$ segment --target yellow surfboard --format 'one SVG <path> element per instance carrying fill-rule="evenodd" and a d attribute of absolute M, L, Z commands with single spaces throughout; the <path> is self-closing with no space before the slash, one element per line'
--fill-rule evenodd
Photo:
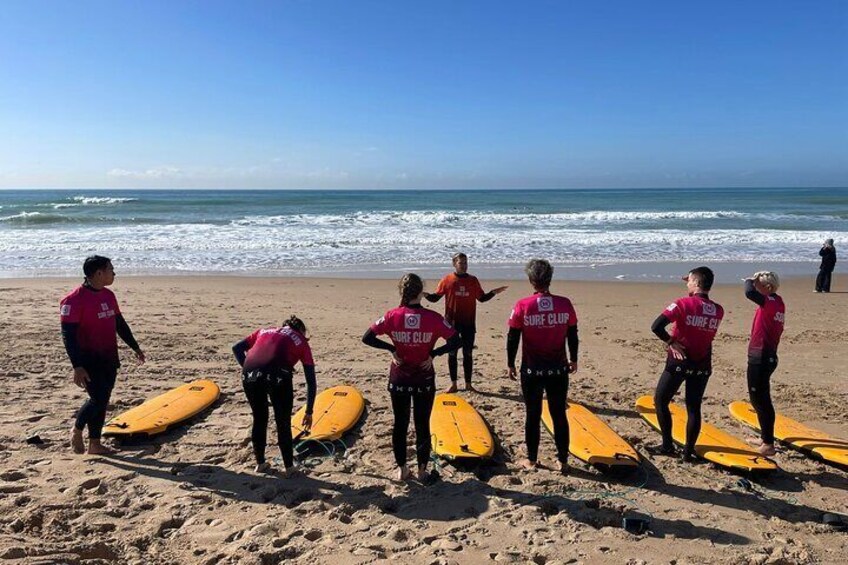
<path fill-rule="evenodd" d="M 110 436 L 126 436 L 138 434 L 154 435 L 165 431 L 169 428 L 201 412 L 216 401 L 220 393 L 219 386 L 209 380 L 197 380 L 180 386 L 147 401 L 111 419 L 103 428 L 103 434 Z"/>
<path fill-rule="evenodd" d="M 297 440 L 309 440 L 332 441 L 340 438 L 358 422 L 365 409 L 365 402 L 361 393 L 353 386 L 341 385 L 326 389 L 317 395 L 313 409 L 313 423 L 309 432 L 305 432 L 301 427 L 301 423 L 306 410 L 305 405 L 298 410 L 292 419 L 292 436 Z"/>
<path fill-rule="evenodd" d="M 577 403 L 568 401 L 566 412 L 569 425 L 569 452 L 576 457 L 592 465 L 610 468 L 615 467 L 634 467 L 640 465 L 640 458 L 635 449 L 630 445 L 602 420 L 585 407 Z M 547 430 L 553 435 L 553 424 L 546 398 L 543 402 L 542 420 Z"/>
<path fill-rule="evenodd" d="M 741 440 L 703 421 L 695 449 L 697 455 L 720 466 L 747 471 L 772 471 L 777 469 L 777 465 L 772 461 L 762 456 Z M 687 416 L 686 409 L 671 402 L 670 407 L 672 418 L 672 434 L 674 442 L 680 445 L 685 445 Z M 636 409 L 645 421 L 658 431 L 660 429 L 652 396 L 646 395 L 636 400 Z"/>
<path fill-rule="evenodd" d="M 823 432 L 807 426 L 777 413 L 774 428 L 775 438 L 816 458 L 840 465 L 848 466 L 848 441 L 837 439 Z M 760 430 L 758 417 L 753 407 L 749 402 L 741 401 L 734 401 L 729 406 L 730 414 L 736 419 L 754 429 Z"/>
<path fill-rule="evenodd" d="M 450 459 L 490 458 L 494 450 L 494 440 L 485 422 L 478 412 L 465 400 L 457 395 L 444 393 L 436 395 L 430 421 L 431 435 L 433 439 L 433 450 L 437 455 Z"/>

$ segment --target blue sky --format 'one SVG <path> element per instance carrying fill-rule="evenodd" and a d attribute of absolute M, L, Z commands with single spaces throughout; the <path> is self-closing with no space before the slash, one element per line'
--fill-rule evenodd
<path fill-rule="evenodd" d="M 4 1 L 0 18 L 0 187 L 397 188 L 505 188 L 763 186 L 848 186 L 848 1 L 577 2 L 337 1 L 251 2 L 173 1 Z"/>

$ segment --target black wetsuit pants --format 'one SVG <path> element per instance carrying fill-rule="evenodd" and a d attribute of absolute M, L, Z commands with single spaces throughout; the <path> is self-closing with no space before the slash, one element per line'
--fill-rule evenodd
<path fill-rule="evenodd" d="M 546 394 L 553 424 L 554 438 L 557 449 L 558 460 L 562 463 L 567 463 L 569 444 L 569 427 L 566 415 L 568 384 L 568 371 L 564 368 L 555 370 L 553 375 L 539 374 L 534 370 L 521 367 L 521 385 L 526 407 L 525 432 L 525 439 L 528 459 L 533 462 L 537 461 L 540 438 L 540 428 L 542 413 L 542 396 Z"/>
<path fill-rule="evenodd" d="M 472 379 L 473 361 L 473 350 L 475 341 L 476 327 L 457 324 L 454 327 L 459 335 L 462 343 L 462 348 L 464 377 L 466 384 L 471 384 Z M 450 378 L 452 383 L 456 383 L 458 379 L 458 350 L 454 350 L 448 354 L 448 366 Z"/>
<path fill-rule="evenodd" d="M 711 372 L 711 363 L 708 359 L 700 362 L 683 361 L 679 362 L 669 360 L 659 380 L 654 397 L 657 417 L 662 433 L 663 446 L 669 449 L 673 448 L 672 429 L 672 419 L 669 404 L 684 382 L 686 383 L 685 398 L 687 414 L 685 453 L 694 454 L 694 449 L 701 427 L 701 405 Z"/>
<path fill-rule="evenodd" d="M 77 413 L 75 428 L 81 431 L 88 425 L 89 438 L 96 440 L 100 439 L 105 420 L 106 413 L 111 394 L 116 381 L 117 367 L 113 364 L 88 363 L 83 365 L 88 373 L 90 381 L 85 385 L 89 397 Z"/>
<path fill-rule="evenodd" d="M 392 443 L 395 460 L 399 467 L 406 466 L 406 456 L 407 436 L 410 420 L 410 411 L 412 408 L 416 440 L 416 454 L 418 466 L 426 465 L 430 457 L 431 448 L 430 419 L 435 397 L 435 390 L 418 392 L 390 392 L 394 418 L 392 437 Z"/>
<path fill-rule="evenodd" d="M 815 288 L 816 292 L 831 292 L 831 284 L 833 269 L 820 269 L 816 279 Z"/>
<path fill-rule="evenodd" d="M 258 464 L 265 463 L 265 450 L 267 442 L 267 429 L 269 416 L 268 401 L 269 396 L 273 407 L 279 445 L 282 457 L 286 468 L 291 468 L 293 464 L 293 451 L 291 429 L 291 415 L 293 404 L 293 389 L 291 375 L 270 376 L 263 373 L 252 372 L 245 375 L 243 382 L 243 387 L 253 414 L 253 420 L 251 438 L 255 457 Z"/>
<path fill-rule="evenodd" d="M 757 413 L 761 431 L 761 438 L 763 443 L 774 444 L 775 411 L 772 402 L 770 392 L 770 378 L 777 366 L 778 362 L 777 355 L 764 355 L 756 364 L 749 361 L 747 369 L 747 381 L 750 401 Z"/>

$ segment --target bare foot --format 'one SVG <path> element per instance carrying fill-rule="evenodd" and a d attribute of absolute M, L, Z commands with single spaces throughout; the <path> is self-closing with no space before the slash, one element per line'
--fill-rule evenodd
<path fill-rule="evenodd" d="M 272 472 L 272 468 L 269 462 L 262 462 L 264 463 L 257 464 L 254 470 L 256 474 L 267 474 Z"/>
<path fill-rule="evenodd" d="M 417 470 L 417 474 L 416 478 L 420 481 L 424 481 L 428 476 L 429 474 L 427 470 L 427 466 L 425 465 L 420 465 Z"/>
<path fill-rule="evenodd" d="M 476 388 L 470 383 L 467 383 L 465 389 L 470 392 L 477 392 Z"/>
<path fill-rule="evenodd" d="M 447 393 L 454 393 L 458 392 L 458 388 L 456 382 L 452 382 L 451 386 L 444 392 Z"/>
<path fill-rule="evenodd" d="M 99 455 L 108 456 L 113 455 L 117 452 L 113 449 L 107 447 L 98 441 L 90 440 L 89 442 L 88 455 Z"/>
<path fill-rule="evenodd" d="M 776 455 L 776 450 L 773 444 L 762 443 L 758 448 L 758 452 L 762 455 L 766 457 L 771 457 Z"/>
<path fill-rule="evenodd" d="M 70 443 L 72 448 L 73 452 L 77 454 L 81 454 L 85 453 L 85 449 L 84 440 L 82 435 L 82 431 L 78 430 L 74 427 L 72 431 Z"/>
<path fill-rule="evenodd" d="M 534 470 L 537 466 L 537 462 L 524 458 L 519 461 L 518 463 L 521 468 L 525 470 Z"/>
<path fill-rule="evenodd" d="M 395 479 L 399 481 L 404 481 L 408 480 L 411 476 L 411 472 L 409 471 L 408 467 L 404 466 L 398 468 L 395 474 Z"/>
<path fill-rule="evenodd" d="M 570 470 L 570 466 L 566 463 L 562 461 L 559 465 L 559 470 L 561 474 L 566 476 L 569 475 Z"/>
<path fill-rule="evenodd" d="M 291 466 L 293 467 L 286 468 L 280 473 L 285 478 L 294 478 L 303 475 L 302 469 L 296 466 Z"/>

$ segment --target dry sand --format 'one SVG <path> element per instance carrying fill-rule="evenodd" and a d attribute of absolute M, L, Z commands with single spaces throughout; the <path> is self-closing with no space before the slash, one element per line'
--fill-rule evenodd
<path fill-rule="evenodd" d="M 511 281 L 509 291 L 479 308 L 475 381 L 482 393 L 467 396 L 489 423 L 500 444 L 493 464 L 477 469 L 445 467 L 441 482 L 429 487 L 391 482 L 390 409 L 384 382 L 389 354 L 364 347 L 358 340 L 371 321 L 398 301 L 391 281 L 201 277 L 119 277 L 113 289 L 149 361 L 139 368 L 122 345 L 123 365 L 109 411 L 110 417 L 174 386 L 198 378 L 212 378 L 222 386 L 222 399 L 191 423 L 153 439 L 123 445 L 119 458 L 72 456 L 67 443 L 69 428 L 85 394 L 74 386 L 58 330 L 57 302 L 79 279 L 0 280 L 0 378 L 4 396 L 0 413 L 0 563 L 279 563 L 366 563 L 387 560 L 406 563 L 560 563 L 845 562 L 848 535 L 819 524 L 822 512 L 848 510 L 847 472 L 784 449 L 776 459 L 783 470 L 755 483 L 762 496 L 737 486 L 737 476 L 709 465 L 685 466 L 674 460 L 647 460 L 644 473 L 611 479 L 574 461 L 574 477 L 563 478 L 551 471 L 519 472 L 513 462 L 523 451 L 523 409 L 516 384 L 505 378 L 504 327 L 512 303 L 530 290 L 525 282 Z M 311 332 L 320 388 L 346 382 L 361 388 L 369 404 L 363 424 L 346 438 L 350 447 L 344 458 L 325 459 L 302 478 L 288 479 L 254 475 L 248 436 L 251 418 L 230 346 L 257 327 L 275 324 L 293 312 L 303 316 Z M 571 379 L 570 397 L 586 404 L 639 449 L 659 438 L 632 410 L 635 398 L 654 389 L 665 355 L 648 326 L 666 304 L 684 292 L 684 285 L 558 282 L 552 290 L 572 297 L 581 322 L 581 368 Z M 848 294 L 811 294 L 812 280 L 793 280 L 781 289 L 789 309 L 779 368 L 773 378 L 773 393 L 778 411 L 847 439 L 848 390 L 845 373 L 848 333 Z M 746 439 L 754 437 L 728 416 L 727 403 L 745 397 L 745 348 L 754 307 L 744 299 L 741 285 L 716 287 L 712 295 L 727 311 L 715 347 L 715 370 L 705 398 L 704 418 Z M 620 529 L 622 512 L 636 510 L 652 513 L 654 535 L 635 536 Z M 539 457 L 553 464 L 554 442 L 544 433 Z M 445 359 L 437 361 L 439 386 L 448 386 Z M 301 373 L 296 376 L 296 406 L 306 397 Z M 23 439 L 36 432 L 46 441 L 43 445 L 27 445 Z"/>

